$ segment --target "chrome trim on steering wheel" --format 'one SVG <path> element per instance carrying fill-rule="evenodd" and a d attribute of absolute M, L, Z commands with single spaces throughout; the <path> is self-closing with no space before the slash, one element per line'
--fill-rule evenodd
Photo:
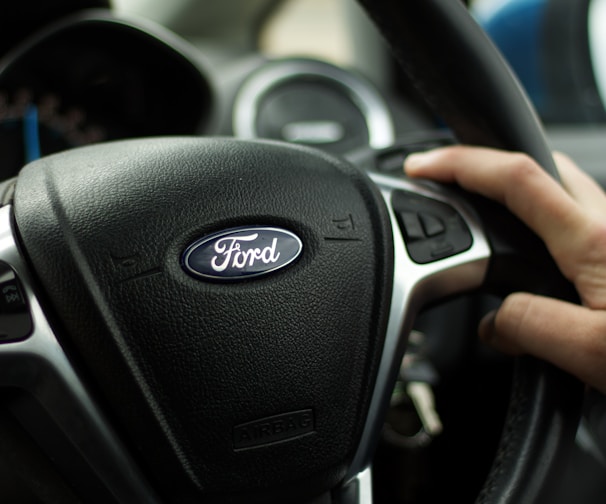
<path fill-rule="evenodd" d="M 349 471 L 348 478 L 352 478 L 369 466 L 372 459 L 377 436 L 381 429 L 383 418 L 405 349 L 408 334 L 412 328 L 416 315 L 426 304 L 448 296 L 465 292 L 481 286 L 486 274 L 491 251 L 479 220 L 472 210 L 443 190 L 408 180 L 370 173 L 371 179 L 378 185 L 386 202 L 392 223 L 394 247 L 394 280 L 391 305 L 386 336 L 377 377 L 369 410 L 359 446 Z M 459 254 L 427 264 L 418 264 L 409 257 L 402 234 L 391 205 L 391 195 L 396 190 L 404 190 L 448 204 L 458 211 L 468 226 L 473 240 L 471 248 Z"/>

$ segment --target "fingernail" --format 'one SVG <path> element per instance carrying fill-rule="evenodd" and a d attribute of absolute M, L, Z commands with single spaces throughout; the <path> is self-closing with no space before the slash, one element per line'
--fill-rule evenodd
<path fill-rule="evenodd" d="M 405 171 L 421 169 L 429 164 L 432 156 L 430 152 L 417 152 L 419 153 L 414 153 L 407 156 L 404 162 Z"/>

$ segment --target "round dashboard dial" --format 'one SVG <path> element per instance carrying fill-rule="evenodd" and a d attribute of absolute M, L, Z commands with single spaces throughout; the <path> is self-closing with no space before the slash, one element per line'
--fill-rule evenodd
<path fill-rule="evenodd" d="M 343 154 L 365 145 L 375 148 L 385 148 L 394 142 L 394 126 L 388 107 L 377 90 L 360 76 L 341 68 L 321 61 L 304 59 L 286 59 L 272 62 L 260 68 L 245 81 L 238 94 L 234 105 L 233 126 L 235 136 L 243 138 L 269 138 L 315 146 L 336 154 Z"/>

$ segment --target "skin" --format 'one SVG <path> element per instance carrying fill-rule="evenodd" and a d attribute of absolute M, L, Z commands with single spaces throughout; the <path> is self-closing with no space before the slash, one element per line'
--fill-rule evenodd
<path fill-rule="evenodd" d="M 500 350 L 511 355 L 530 354 L 548 361 L 573 374 L 602 393 L 606 393 L 606 195 L 595 181 L 579 169 L 572 160 L 559 152 L 554 155 L 562 180 L 561 186 L 545 173 L 538 164 L 526 155 L 476 147 L 456 146 L 408 156 L 404 168 L 409 177 L 420 177 L 446 183 L 456 183 L 469 191 L 476 192 L 500 202 L 521 219 L 542 238 L 563 274 L 575 285 L 583 304 L 577 305 L 554 299 L 521 292 L 508 296 L 498 310 L 485 315 L 479 326 L 479 338 Z"/>

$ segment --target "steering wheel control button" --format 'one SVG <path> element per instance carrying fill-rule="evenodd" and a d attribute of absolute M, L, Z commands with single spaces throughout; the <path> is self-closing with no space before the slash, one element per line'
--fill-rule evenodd
<path fill-rule="evenodd" d="M 437 148 L 454 144 L 454 140 L 451 136 L 443 135 L 441 132 L 437 137 L 421 141 L 414 141 L 402 139 L 397 143 L 379 151 L 374 158 L 374 164 L 368 168 L 383 173 L 400 177 L 403 174 L 402 169 L 404 162 L 409 155 L 418 152 L 423 152 Z"/>
<path fill-rule="evenodd" d="M 412 260 L 420 264 L 425 264 L 457 254 L 470 248 L 472 244 L 472 236 L 466 224 L 456 210 L 448 204 L 401 190 L 393 192 L 392 201 L 392 206 L 404 235 L 408 252 Z"/>
<path fill-rule="evenodd" d="M 445 232 L 446 230 L 444 223 L 439 218 L 434 216 L 430 214 L 420 214 L 419 217 L 420 220 L 426 235 L 429 237 L 437 236 Z"/>
<path fill-rule="evenodd" d="M 423 239 L 426 237 L 419 217 L 416 213 L 412 212 L 399 212 L 398 216 L 402 229 L 406 236 L 410 240 L 414 240 Z"/>
<path fill-rule="evenodd" d="M 197 240 L 186 249 L 182 256 L 182 265 L 185 271 L 191 275 L 202 279 L 231 281 L 238 280 L 270 274 L 291 264 L 298 258 L 302 251 L 303 245 L 300 239 L 292 232 L 277 227 L 244 227 L 228 229 Z"/>
<path fill-rule="evenodd" d="M 0 262 L 0 342 L 12 342 L 21 340 L 27 338 L 30 334 L 33 328 L 31 318 L 20 281 L 12 268 L 5 263 Z"/>
<path fill-rule="evenodd" d="M 401 174 L 403 165 L 408 153 L 403 148 L 397 148 L 395 149 L 389 149 L 377 156 L 376 167 L 379 172 L 393 173 Z"/>
<path fill-rule="evenodd" d="M 431 256 L 436 259 L 447 257 L 455 253 L 455 248 L 453 244 L 448 242 L 436 242 L 431 244 L 430 249 Z"/>

